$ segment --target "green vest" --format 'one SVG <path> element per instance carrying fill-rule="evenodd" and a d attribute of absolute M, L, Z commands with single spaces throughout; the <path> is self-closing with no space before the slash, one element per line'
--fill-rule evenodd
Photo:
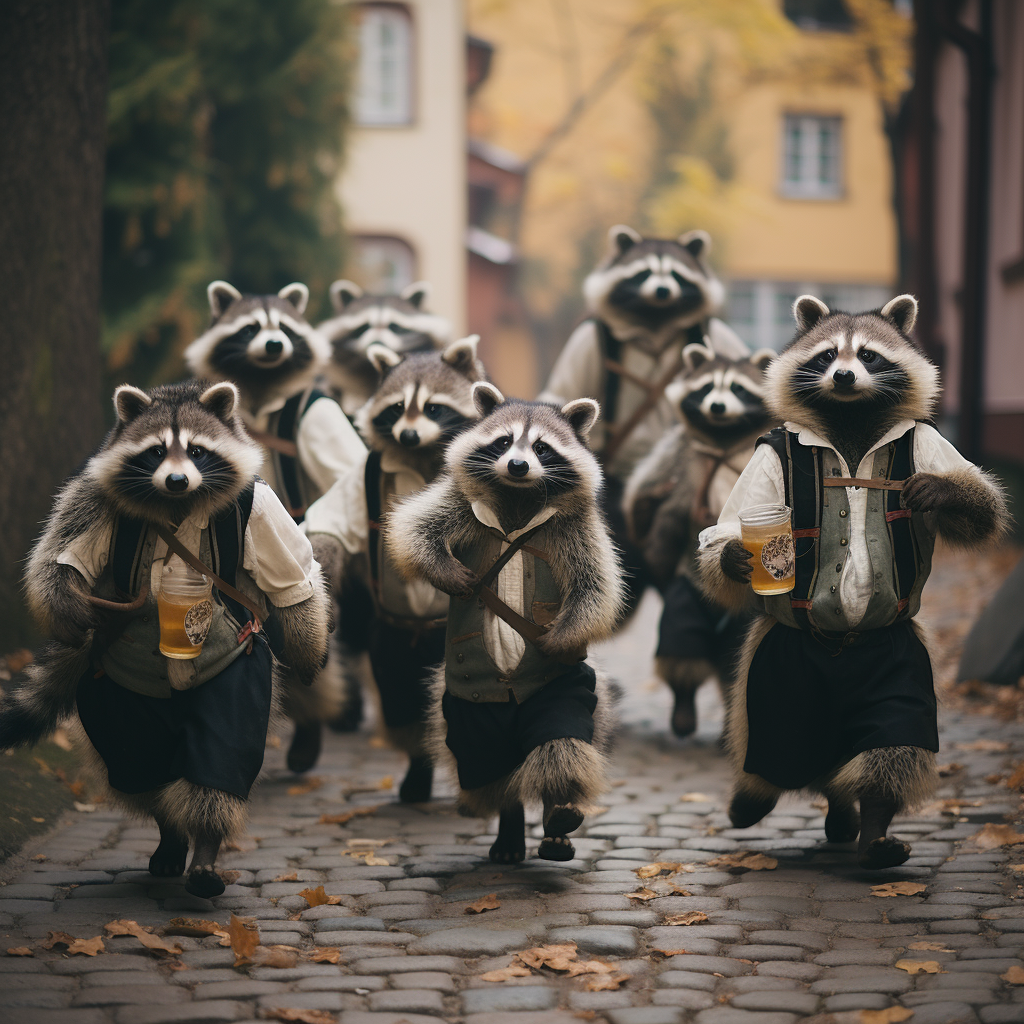
<path fill-rule="evenodd" d="M 934 537 L 921 514 L 914 514 L 900 505 L 900 491 L 868 487 L 864 531 L 871 570 L 872 591 L 862 619 L 852 628 L 841 599 L 841 576 L 848 560 L 851 537 L 849 504 L 846 486 L 825 486 L 825 479 L 844 476 L 838 455 L 829 447 L 800 445 L 796 434 L 778 427 L 757 441 L 768 444 L 781 456 L 787 504 L 791 508 L 796 552 L 796 585 L 791 593 L 762 598 L 766 612 L 789 626 L 832 633 L 861 632 L 885 627 L 900 619 L 912 618 L 919 611 L 921 594 L 930 571 Z M 907 479 L 915 470 L 913 459 L 914 428 L 873 453 L 870 478 L 887 481 Z"/>
<path fill-rule="evenodd" d="M 525 651 L 520 662 L 510 674 L 503 674 L 487 652 L 484 642 L 484 603 L 478 598 L 463 599 L 452 597 L 449 606 L 446 640 L 445 673 L 447 691 L 456 697 L 477 702 L 507 702 L 513 698 L 521 704 L 546 684 L 569 670 L 567 665 L 544 654 L 531 642 L 525 640 Z M 531 543 L 520 549 L 523 560 L 524 617 L 540 625 L 546 625 L 554 619 L 561 607 L 561 598 L 543 551 L 545 530 L 541 530 L 531 538 Z M 502 538 L 489 530 L 485 537 L 475 544 L 456 547 L 453 552 L 456 558 L 482 576 L 502 552 Z"/>

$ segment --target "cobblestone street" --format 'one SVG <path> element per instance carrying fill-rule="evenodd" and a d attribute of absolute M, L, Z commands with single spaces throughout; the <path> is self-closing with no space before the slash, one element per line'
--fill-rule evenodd
<path fill-rule="evenodd" d="M 101 806 L 92 813 L 74 813 L 6 865 L 0 907 L 2 949 L 31 948 L 33 956 L 0 955 L 0 1019 L 21 1024 L 168 1024 L 259 1019 L 283 1010 L 323 1010 L 342 1024 L 419 1024 L 440 1019 L 479 1024 L 558 1024 L 590 1019 L 615 1024 L 786 1024 L 807 1019 L 864 1024 L 1024 1021 L 1024 901 L 1020 901 L 1024 848 L 989 844 L 1006 837 L 1006 814 L 1019 812 L 1020 794 L 1004 782 L 1024 756 L 1024 725 L 989 715 L 943 710 L 940 762 L 948 766 L 937 802 L 897 822 L 896 834 L 914 843 L 912 860 L 900 868 L 870 874 L 857 868 L 852 847 L 824 843 L 822 808 L 808 800 L 787 800 L 757 828 L 732 831 L 724 814 L 729 778 L 716 742 L 722 713 L 710 686 L 701 691 L 702 727 L 694 740 L 679 742 L 668 733 L 669 692 L 647 682 L 658 606 L 649 596 L 631 628 L 600 654 L 627 691 L 611 793 L 574 840 L 579 857 L 563 865 L 529 859 L 523 867 L 500 869 L 486 860 L 491 837 L 481 823 L 455 815 L 448 789 L 430 806 L 407 808 L 394 802 L 403 760 L 373 742 L 368 728 L 356 737 L 330 735 L 320 764 L 306 783 L 283 770 L 283 749 L 268 750 L 268 774 L 255 795 L 249 839 L 221 857 L 220 867 L 236 874 L 223 897 L 208 902 L 185 895 L 180 882 L 151 879 L 145 869 L 158 835 Z M 298 947 L 296 966 L 234 966 L 235 954 L 216 937 L 169 936 L 184 952 L 161 958 L 134 936 L 110 937 L 103 925 L 124 918 L 158 929 L 179 916 L 228 922 L 231 914 L 257 918 L 262 944 Z M 938 563 L 929 590 L 947 595 L 935 614 L 939 633 L 963 631 L 961 611 L 995 586 L 985 563 L 966 569 L 946 555 Z M 514 952 L 570 942 L 579 948 L 555 966 L 595 960 L 616 965 L 613 974 L 524 966 Z M 102 934 L 106 950 L 92 957 L 40 947 L 50 930 L 87 940 Z M 716 859 L 744 851 L 768 855 L 767 869 L 745 871 Z M 923 883 L 904 895 L 880 898 L 871 887 L 890 882 Z M 310 907 L 300 891 L 321 885 L 338 903 Z M 685 866 L 675 874 L 637 876 L 652 861 Z M 467 905 L 494 893 L 498 908 L 469 914 Z M 708 919 L 688 926 L 666 922 L 694 910 Z M 337 949 L 337 963 L 311 961 L 316 948 Z M 507 981 L 488 981 L 481 976 L 514 965 Z M 321 818 L 361 811 L 342 825 Z M 317 1014 L 283 1014 L 280 1019 L 316 1021 Z M 630 898 L 645 886 L 655 898 Z"/>

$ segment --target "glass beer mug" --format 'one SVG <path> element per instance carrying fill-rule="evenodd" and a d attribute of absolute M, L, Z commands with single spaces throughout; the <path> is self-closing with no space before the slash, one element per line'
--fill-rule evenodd
<path fill-rule="evenodd" d="M 198 657 L 211 626 L 213 614 L 212 582 L 205 576 L 182 563 L 166 566 L 162 571 L 157 599 L 160 630 L 159 651 L 167 657 L 184 660 Z"/>
<path fill-rule="evenodd" d="M 739 515 L 743 547 L 752 553 L 752 570 L 751 585 L 754 592 L 760 595 L 778 595 L 793 591 L 795 584 L 795 548 L 792 533 L 790 508 L 783 505 L 766 504 L 754 506 L 741 511 Z"/>

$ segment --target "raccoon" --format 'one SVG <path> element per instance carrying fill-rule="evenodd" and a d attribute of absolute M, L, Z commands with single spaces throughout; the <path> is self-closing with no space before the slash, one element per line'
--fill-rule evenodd
<path fill-rule="evenodd" d="M 620 511 L 624 485 L 633 468 L 677 421 L 663 390 L 675 373 L 683 369 L 682 350 L 688 343 L 702 344 L 709 327 L 709 318 L 724 301 L 724 289 L 706 261 L 712 241 L 705 231 L 691 231 L 674 240 L 646 239 L 629 227 L 617 225 L 609 233 L 610 252 L 604 262 L 585 279 L 584 290 L 589 316 L 572 334 L 556 362 L 540 399 L 560 404 L 583 396 L 599 400 L 605 413 L 591 440 L 607 474 L 603 506 L 624 559 L 629 587 L 628 609 L 635 607 L 649 580 L 642 552 L 630 540 Z"/>
<path fill-rule="evenodd" d="M 696 729 L 695 694 L 702 681 L 715 675 L 725 696 L 750 615 L 733 614 L 706 599 L 700 590 L 695 561 L 698 532 L 714 524 L 740 474 L 753 455 L 756 440 L 773 422 L 763 402 L 764 371 L 776 354 L 770 349 L 751 353 L 726 327 L 715 341 L 685 347 L 685 370 L 666 388 L 666 397 L 679 417 L 679 424 L 669 431 L 633 472 L 626 484 L 623 509 L 632 539 L 641 547 L 653 582 L 663 591 L 664 603 L 655 662 L 657 674 L 670 686 L 676 698 L 671 723 L 676 736 L 687 736 Z"/>
<path fill-rule="evenodd" d="M 700 570 L 711 598 L 732 609 L 751 606 L 750 554 L 740 541 L 739 514 L 751 505 L 769 503 L 791 507 L 796 571 L 793 591 L 756 600 L 761 610 L 744 643 L 732 694 L 728 744 L 735 765 L 735 786 L 729 812 L 734 827 L 746 827 L 764 818 L 784 791 L 811 788 L 827 797 L 826 838 L 837 843 L 859 839 L 858 862 L 865 868 L 884 868 L 906 862 L 911 847 L 887 833 L 894 815 L 933 791 L 938 738 L 930 653 L 917 616 L 936 532 L 952 545 L 974 546 L 1003 533 L 1009 520 L 999 484 L 961 456 L 929 423 L 939 391 L 937 371 L 910 339 L 918 307 L 912 295 L 900 295 L 878 310 L 855 315 L 831 310 L 818 298 L 804 295 L 795 302 L 796 337 L 766 371 L 766 397 L 771 413 L 786 424 L 764 435 L 715 526 L 701 535 Z"/>
<path fill-rule="evenodd" d="M 313 385 L 331 352 L 327 341 L 303 318 L 309 291 L 303 283 L 291 283 L 275 295 L 243 296 L 226 281 L 214 281 L 207 287 L 213 324 L 186 349 L 185 359 L 194 374 L 216 380 L 231 380 L 241 391 L 243 420 L 251 436 L 263 446 L 260 476 L 268 482 L 297 521 L 301 521 L 309 503 L 322 495 L 345 469 L 365 458 L 365 450 L 353 427 L 335 401 Z M 311 769 L 320 755 L 323 721 L 332 721 L 347 730 L 358 726 L 360 714 L 358 679 L 344 658 L 338 655 L 311 687 L 285 694 L 286 711 L 296 726 L 286 759 L 290 769 L 299 773 Z M 342 703 L 349 707 L 342 717 Z"/>
<path fill-rule="evenodd" d="M 585 398 L 559 406 L 505 399 L 492 384 L 476 383 L 472 394 L 482 420 L 460 434 L 447 448 L 444 472 L 433 484 L 400 502 L 386 519 L 386 545 L 400 572 L 451 595 L 444 663 L 435 674 L 431 725 L 434 756 L 456 770 L 462 811 L 483 816 L 500 815 L 499 834 L 489 853 L 493 862 L 512 863 L 525 859 L 524 803 L 543 803 L 544 836 L 538 852 L 543 859 L 566 860 L 575 856 L 568 834 L 580 826 L 589 804 L 605 786 L 605 753 L 610 735 L 610 690 L 585 661 L 587 644 L 609 636 L 621 612 L 624 590 L 615 551 L 597 504 L 602 473 L 585 440 L 599 414 L 597 402 Z"/>
<path fill-rule="evenodd" d="M 403 803 L 428 801 L 432 786 L 432 768 L 423 744 L 429 669 L 444 658 L 444 630 L 448 596 L 421 581 L 407 583 L 397 574 L 384 546 L 380 522 L 397 498 L 419 491 L 435 479 L 442 466 L 445 446 L 479 416 L 472 399 L 472 385 L 486 376 L 476 354 L 479 338 L 475 335 L 449 344 L 441 352 L 415 353 L 404 356 L 377 342 L 370 346 L 366 356 L 380 374 L 379 387 L 355 419 L 370 448 L 368 456 L 309 510 L 306 527 L 320 561 L 334 568 L 343 589 L 354 582 L 372 597 L 373 618 L 365 629 L 370 662 L 380 701 L 385 733 L 393 745 L 410 755 L 410 766 L 398 792 Z"/>
<path fill-rule="evenodd" d="M 272 607 L 283 662 L 296 682 L 310 684 L 327 654 L 328 599 L 309 544 L 269 488 L 254 476 L 261 455 L 237 415 L 238 392 L 233 384 L 189 381 L 145 391 L 124 384 L 114 392 L 117 424 L 80 473 L 63 485 L 45 529 L 30 555 L 26 575 L 27 600 L 41 626 L 56 638 L 28 671 L 25 683 L 0 702 L 0 749 L 38 741 L 65 719 L 76 719 L 86 756 L 111 800 L 133 813 L 155 817 L 162 839 L 149 864 L 153 875 L 172 876 L 183 873 L 190 844 L 194 848 L 185 886 L 193 895 L 215 896 L 225 889 L 213 866 L 222 840 L 243 830 L 248 793 L 260 771 L 272 702 L 272 655 L 253 617 Z M 168 550 L 168 525 L 176 541 L 236 588 L 241 602 L 225 591 L 212 606 L 211 624 L 199 655 L 187 662 L 160 655 L 156 594 L 162 569 L 180 567 L 180 557 Z"/>
<path fill-rule="evenodd" d="M 402 355 L 443 347 L 451 338 L 451 327 L 447 320 L 424 309 L 430 295 L 428 282 L 414 282 L 396 295 L 364 294 L 359 286 L 348 280 L 337 280 L 330 287 L 330 297 L 336 315 L 317 327 L 331 347 L 330 358 L 325 370 L 327 379 L 337 399 L 348 414 L 352 417 L 375 391 L 378 379 L 376 371 L 367 356 L 370 346 L 379 343 Z"/>

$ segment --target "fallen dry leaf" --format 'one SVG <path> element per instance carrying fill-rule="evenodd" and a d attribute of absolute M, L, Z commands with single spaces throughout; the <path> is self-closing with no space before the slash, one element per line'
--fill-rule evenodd
<path fill-rule="evenodd" d="M 361 807 L 336 814 L 322 814 L 319 820 L 319 824 L 346 824 L 355 817 L 374 814 L 379 808 L 379 804 L 373 806 Z"/>
<path fill-rule="evenodd" d="M 390 866 L 390 861 L 385 858 L 377 856 L 372 849 L 348 849 L 341 851 L 342 855 L 347 855 L 357 859 L 362 859 L 365 865 L 370 866 Z"/>
<path fill-rule="evenodd" d="M 325 781 L 324 779 L 318 776 L 310 776 L 298 783 L 291 786 L 287 789 L 288 796 L 299 796 L 307 794 L 323 786 Z"/>
<path fill-rule="evenodd" d="M 394 784 L 393 776 L 387 775 L 382 778 L 376 788 L 383 790 L 390 790 Z"/>
<path fill-rule="evenodd" d="M 36 954 L 28 947 L 11 947 L 6 950 L 6 954 L 10 956 L 32 957 Z"/>
<path fill-rule="evenodd" d="M 225 884 L 228 885 L 235 883 L 241 876 L 241 872 L 234 869 L 218 869 L 216 873 Z"/>
<path fill-rule="evenodd" d="M 660 894 L 646 887 L 641 887 L 640 889 L 626 894 L 629 899 L 640 901 L 644 902 L 659 898 L 669 894 Z"/>
<path fill-rule="evenodd" d="M 226 927 L 214 921 L 204 919 L 172 918 L 164 930 L 164 935 L 175 935 L 193 937 L 203 937 L 212 935 L 227 937 L 229 933 Z"/>
<path fill-rule="evenodd" d="M 630 975 L 620 972 L 612 973 L 588 977 L 585 982 L 584 989 L 591 991 L 612 991 L 617 990 L 629 979 Z"/>
<path fill-rule="evenodd" d="M 1020 864 L 1013 864 L 1009 865 L 1010 870 L 1017 872 L 1024 872 L 1024 863 Z"/>
<path fill-rule="evenodd" d="M 101 936 L 97 936 L 91 939 L 76 939 L 69 945 L 67 950 L 69 955 L 82 954 L 92 957 L 106 950 Z"/>
<path fill-rule="evenodd" d="M 916 951 L 930 951 L 955 952 L 955 950 L 951 949 L 940 943 L 925 941 L 919 941 L 910 944 L 907 948 Z"/>
<path fill-rule="evenodd" d="M 984 779 L 985 782 L 994 785 L 1003 782 L 1005 776 L 1000 772 L 996 772 L 985 776 Z"/>
<path fill-rule="evenodd" d="M 690 802 L 712 802 L 712 798 L 704 794 L 696 792 L 689 792 L 679 797 L 679 802 L 683 803 Z"/>
<path fill-rule="evenodd" d="M 63 931 L 48 931 L 46 938 L 40 944 L 41 948 L 47 949 L 51 949 L 56 945 L 69 945 L 76 941 L 75 937 Z"/>
<path fill-rule="evenodd" d="M 496 893 L 491 893 L 471 903 L 465 908 L 464 912 L 468 914 L 479 914 L 491 910 L 496 910 L 501 906 Z"/>
<path fill-rule="evenodd" d="M 755 871 L 764 870 L 775 870 L 778 866 L 778 861 L 764 854 L 744 851 L 723 855 L 707 862 L 709 867 L 723 867 L 740 871 L 751 870 Z"/>
<path fill-rule="evenodd" d="M 681 872 L 691 872 L 695 870 L 693 866 L 676 862 L 655 862 L 633 870 L 641 879 L 654 878 L 663 875 L 667 876 Z"/>
<path fill-rule="evenodd" d="M 1024 985 L 1024 967 L 1017 965 L 1013 965 L 1004 973 L 1000 976 L 1002 980 L 1014 985 Z"/>
<path fill-rule="evenodd" d="M 947 777 L 963 770 L 964 765 L 956 761 L 938 765 L 936 770 L 940 777 Z"/>
<path fill-rule="evenodd" d="M 273 1008 L 263 1011 L 264 1017 L 286 1022 L 297 1022 L 297 1024 L 336 1024 L 337 1016 L 330 1011 L 304 1008 Z"/>
<path fill-rule="evenodd" d="M 241 918 L 231 914 L 228 930 L 227 943 L 235 954 L 236 958 L 235 967 L 247 964 L 260 943 L 260 939 L 258 926 L 254 918 Z"/>
<path fill-rule="evenodd" d="M 514 963 L 506 968 L 493 970 L 480 975 L 481 980 L 489 982 L 504 982 L 514 978 L 527 977 L 532 975 L 532 971 L 528 967 Z"/>
<path fill-rule="evenodd" d="M 581 975 L 605 975 L 615 973 L 618 969 L 618 965 L 597 960 L 577 961 L 569 963 L 568 970 L 569 977 L 573 977 Z"/>
<path fill-rule="evenodd" d="M 563 971 L 568 970 L 569 963 L 577 958 L 577 947 L 575 942 L 560 944 L 552 944 L 535 947 L 516 953 L 515 957 L 525 966 L 539 969 L 546 966 L 554 970 Z"/>
<path fill-rule="evenodd" d="M 870 886 L 872 895 L 880 897 L 893 897 L 903 895 L 915 895 L 922 892 L 927 888 L 926 884 L 917 882 L 901 881 Z"/>
<path fill-rule="evenodd" d="M 879 1010 L 860 1010 L 860 1024 L 898 1024 L 914 1016 L 915 1010 L 900 1006 L 894 1006 Z"/>
<path fill-rule="evenodd" d="M 342 958 L 342 954 L 340 949 L 336 947 L 320 947 L 311 951 L 308 955 L 309 960 L 316 963 L 324 963 L 337 964 Z"/>
<path fill-rule="evenodd" d="M 670 957 L 688 954 L 687 950 L 681 948 L 667 949 L 655 946 L 651 948 L 653 952 L 659 954 L 664 957 Z"/>
<path fill-rule="evenodd" d="M 30 859 L 35 862 L 44 862 L 48 859 L 47 855 L 43 854 L 37 854 Z"/>
<path fill-rule="evenodd" d="M 297 871 L 293 871 L 289 873 L 277 876 L 272 880 L 275 882 L 284 882 L 299 881 Z"/>
<path fill-rule="evenodd" d="M 299 895 L 305 899 L 310 908 L 328 904 L 328 897 L 322 884 L 314 888 L 308 888 L 300 891 Z"/>
<path fill-rule="evenodd" d="M 1009 748 L 1009 743 L 1004 741 L 998 741 L 986 739 L 979 739 L 971 742 L 955 744 L 956 749 L 966 751 L 989 752 L 991 753 L 1004 752 Z"/>
<path fill-rule="evenodd" d="M 176 955 L 183 953 L 182 948 L 153 933 L 152 928 L 140 925 L 133 920 L 119 919 L 104 925 L 104 929 L 111 937 L 124 936 L 132 936 L 136 938 L 148 949 L 156 953 Z"/>
<path fill-rule="evenodd" d="M 920 973 L 932 974 L 945 973 L 942 969 L 940 963 L 936 961 L 928 961 L 905 959 L 901 959 L 896 962 L 895 967 L 913 975 Z"/>
<path fill-rule="evenodd" d="M 982 849 L 990 849 L 1005 845 L 1012 845 L 1024 843 L 1024 834 L 1016 832 L 1013 826 L 1005 824 L 986 823 L 980 831 L 970 838 L 969 842 Z"/>
<path fill-rule="evenodd" d="M 259 946 L 253 952 L 248 960 L 255 966 L 284 969 L 295 967 L 298 961 L 298 949 L 276 945 L 267 947 Z"/>
<path fill-rule="evenodd" d="M 707 922 L 709 919 L 707 914 L 701 911 L 692 911 L 684 913 L 665 916 L 664 924 L 671 926 L 689 926 Z"/>
<path fill-rule="evenodd" d="M 1006 780 L 1005 784 L 1008 788 L 1015 789 L 1024 789 L 1024 762 L 1020 762 L 1015 768 L 1010 776 Z"/>

